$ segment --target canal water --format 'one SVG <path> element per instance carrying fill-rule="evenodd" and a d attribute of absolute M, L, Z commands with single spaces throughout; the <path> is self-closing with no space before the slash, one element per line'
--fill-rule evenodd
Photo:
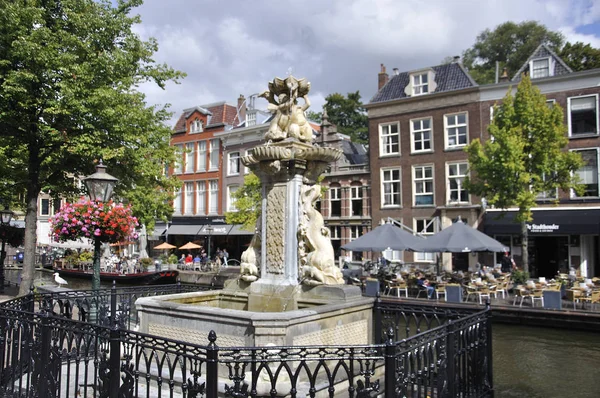
<path fill-rule="evenodd" d="M 600 333 L 583 332 L 561 329 L 554 329 L 495 324 L 493 326 L 494 378 L 496 397 L 541 398 L 561 397 L 568 398 L 600 398 Z"/>
<path fill-rule="evenodd" d="M 515 325 L 493 324 L 494 374 L 495 396 L 502 398 L 551 398 L 555 397 L 574 398 L 600 398 L 600 333 L 582 332 L 570 330 L 529 327 Z M 36 272 L 36 283 L 55 285 L 52 273 Z M 68 279 L 70 289 L 88 289 L 92 286 L 90 281 L 74 279 Z M 14 271 L 7 271 L 7 280 L 18 281 L 18 273 Z M 103 287 L 109 288 L 111 283 L 102 283 Z"/>

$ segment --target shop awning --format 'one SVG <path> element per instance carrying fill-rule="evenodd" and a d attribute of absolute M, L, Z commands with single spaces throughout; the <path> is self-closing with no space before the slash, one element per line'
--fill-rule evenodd
<path fill-rule="evenodd" d="M 587 208 L 575 209 L 571 208 L 569 209 L 533 210 L 533 221 L 526 224 L 530 235 L 554 235 L 587 234 L 596 235 L 600 234 L 600 208 L 586 209 Z M 515 221 L 516 211 L 508 211 L 504 212 L 493 210 L 488 210 L 484 217 L 484 230 L 487 235 L 516 234 L 520 234 L 520 224 Z"/>
<path fill-rule="evenodd" d="M 163 236 L 167 228 L 166 224 L 160 224 L 155 225 L 154 230 L 151 235 L 148 235 L 148 240 L 160 240 L 161 236 Z"/>
<path fill-rule="evenodd" d="M 201 233 L 198 232 L 203 228 L 203 225 L 171 225 L 167 231 L 166 233 L 169 235 L 191 235 L 193 236 Z"/>
<path fill-rule="evenodd" d="M 233 227 L 229 233 L 229 235 L 254 235 L 254 230 L 250 231 L 249 230 L 243 229 L 242 225 L 233 225 Z"/>

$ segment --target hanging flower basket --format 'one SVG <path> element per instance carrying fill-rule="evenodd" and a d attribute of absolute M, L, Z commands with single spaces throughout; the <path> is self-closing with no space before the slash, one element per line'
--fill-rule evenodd
<path fill-rule="evenodd" d="M 131 207 L 120 203 L 83 200 L 77 203 L 64 205 L 57 214 L 51 218 L 51 235 L 56 242 L 64 242 L 83 238 L 98 239 L 102 242 L 114 243 L 138 238 L 135 229 L 138 225 L 137 218 L 132 215 Z"/>

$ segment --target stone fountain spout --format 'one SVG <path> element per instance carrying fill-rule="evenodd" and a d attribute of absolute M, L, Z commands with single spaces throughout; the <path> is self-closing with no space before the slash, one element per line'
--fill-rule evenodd
<path fill-rule="evenodd" d="M 329 231 L 315 205 L 321 194 L 321 187 L 317 183 L 318 178 L 332 162 L 338 160 L 342 153 L 338 149 L 312 146 L 313 131 L 304 114 L 310 105 L 308 94 L 311 84 L 305 79 L 298 79 L 291 75 L 284 79 L 276 78 L 268 84 L 269 89 L 260 95 L 269 101 L 268 108 L 274 115 L 265 137 L 266 143 L 253 148 L 250 155 L 242 157 L 242 163 L 253 171 L 261 180 L 262 191 L 261 218 L 257 220 L 256 233 L 248 249 L 242 254 L 241 277 L 243 281 L 266 286 L 298 285 L 300 280 L 310 286 L 325 284 L 344 284 L 341 272 L 335 264 Z M 300 98 L 304 104 L 297 103 Z"/>

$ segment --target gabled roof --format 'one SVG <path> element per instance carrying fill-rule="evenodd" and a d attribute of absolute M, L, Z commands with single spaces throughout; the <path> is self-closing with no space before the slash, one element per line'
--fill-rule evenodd
<path fill-rule="evenodd" d="M 437 85 L 435 91 L 427 95 L 444 92 L 469 88 L 478 86 L 463 66 L 459 62 L 430 67 L 422 70 L 432 69 L 435 73 L 435 81 Z M 400 73 L 391 77 L 389 81 L 375 94 L 369 103 L 375 103 L 395 100 L 405 98 L 411 98 L 403 92 L 410 81 L 411 71 Z M 426 97 L 426 95 L 422 95 L 421 97 Z"/>
<path fill-rule="evenodd" d="M 573 72 L 571 68 L 553 51 L 545 44 L 541 43 L 522 66 L 515 74 L 511 80 L 514 81 L 520 80 L 521 75 L 525 72 L 529 72 L 529 68 L 530 62 L 533 59 L 549 57 L 552 57 L 555 61 L 553 76 L 561 75 L 571 73 Z"/>
<path fill-rule="evenodd" d="M 174 128 L 174 132 L 177 133 L 185 132 L 186 121 L 193 113 L 197 111 L 208 116 L 206 127 L 217 125 L 232 125 L 237 124 L 237 114 L 236 107 L 228 104 L 224 101 L 185 109 L 180 116 Z"/>

